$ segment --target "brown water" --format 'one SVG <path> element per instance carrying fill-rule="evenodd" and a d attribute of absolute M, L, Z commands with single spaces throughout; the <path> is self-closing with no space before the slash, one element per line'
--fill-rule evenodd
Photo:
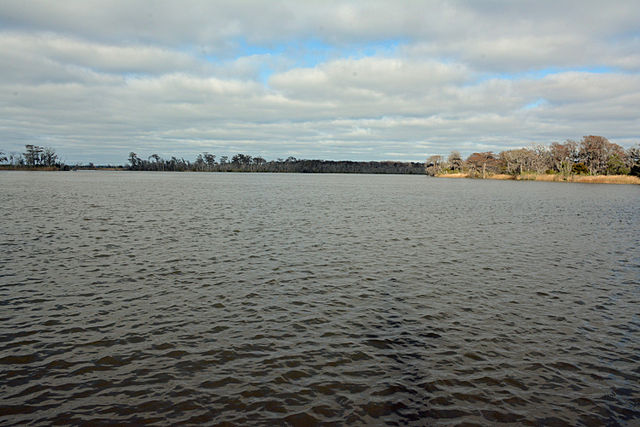
<path fill-rule="evenodd" d="M 0 172 L 0 247 L 0 425 L 105 422 L 263 425 L 454 424 L 463 422 L 490 425 L 500 422 L 534 425 L 575 424 L 581 425 L 630 424 L 640 422 L 640 187 L 628 186 L 434 179 L 421 176 L 222 174 L 98 172 L 36 173 Z"/>

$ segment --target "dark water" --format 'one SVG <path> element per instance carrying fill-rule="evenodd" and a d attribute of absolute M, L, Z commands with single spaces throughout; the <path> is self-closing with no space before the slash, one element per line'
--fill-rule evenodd
<path fill-rule="evenodd" d="M 640 420 L 640 187 L 626 186 L 432 179 L 421 176 L 112 173 L 106 172 L 31 173 L 0 172 L 0 246 L 0 425 L 49 425 L 55 423 L 266 424 L 475 424 L 576 425 L 634 424 Z"/>

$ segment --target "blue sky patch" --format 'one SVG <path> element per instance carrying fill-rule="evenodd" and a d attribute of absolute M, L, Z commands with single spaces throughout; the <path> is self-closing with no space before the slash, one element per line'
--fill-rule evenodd
<path fill-rule="evenodd" d="M 525 110 L 529 110 L 549 103 L 548 102 L 547 100 L 543 98 L 538 98 L 538 99 L 532 102 L 527 104 L 521 109 Z"/>
<path fill-rule="evenodd" d="M 569 67 L 564 68 L 558 67 L 553 67 L 536 70 L 531 70 L 512 73 L 502 73 L 488 74 L 487 77 L 481 80 L 488 80 L 492 78 L 496 78 L 508 80 L 533 79 L 541 79 L 550 75 L 571 72 L 580 72 L 597 74 L 614 73 L 620 71 L 612 67 L 604 66 L 592 66 L 590 67 L 577 67 L 579 68 Z"/>

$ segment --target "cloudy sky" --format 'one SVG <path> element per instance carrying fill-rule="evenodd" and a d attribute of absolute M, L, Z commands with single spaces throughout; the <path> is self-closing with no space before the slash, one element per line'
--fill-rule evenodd
<path fill-rule="evenodd" d="M 192 159 L 199 151 L 228 156 L 240 152 L 272 159 L 283 157 L 365 160 L 424 160 L 425 156 L 459 150 L 464 154 L 573 139 L 594 133 L 626 147 L 640 142 L 640 7 L 636 1 L 495 1 L 204 1 L 40 1 L 0 1 L 0 151 L 21 152 L 27 143 L 54 147 L 67 162 L 125 163 L 130 150 L 144 157 L 156 153 L 164 157 L 176 155 Z"/>

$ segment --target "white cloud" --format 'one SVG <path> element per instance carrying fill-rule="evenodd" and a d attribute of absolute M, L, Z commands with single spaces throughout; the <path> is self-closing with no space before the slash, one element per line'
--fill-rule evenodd
<path fill-rule="evenodd" d="M 174 72 L 178 70 L 187 70 L 196 71 L 203 66 L 202 62 L 184 53 L 169 50 L 151 46 L 137 45 L 118 46 L 92 42 L 66 37 L 62 37 L 52 34 L 32 34 L 10 33 L 0 33 L 0 56 L 12 59 L 12 63 L 23 60 L 41 61 L 46 67 L 46 63 L 55 64 L 64 68 L 83 68 L 104 73 L 153 73 Z"/>
<path fill-rule="evenodd" d="M 77 1 L 0 2 L 0 111 L 0 137 L 4 150 L 19 151 L 25 143 L 45 141 L 72 160 L 124 162 L 129 150 L 167 155 L 208 151 L 224 154 L 242 151 L 274 158 L 296 153 L 297 157 L 371 159 L 398 158 L 421 160 L 426 154 L 508 148 L 599 133 L 627 146 L 640 140 L 637 112 L 640 107 L 640 9 L 631 1 L 615 1 L 604 8 L 601 2 L 536 1 L 513 2 L 477 1 L 434 2 L 410 1 L 399 4 L 379 1 L 329 2 L 194 2 Z"/>

